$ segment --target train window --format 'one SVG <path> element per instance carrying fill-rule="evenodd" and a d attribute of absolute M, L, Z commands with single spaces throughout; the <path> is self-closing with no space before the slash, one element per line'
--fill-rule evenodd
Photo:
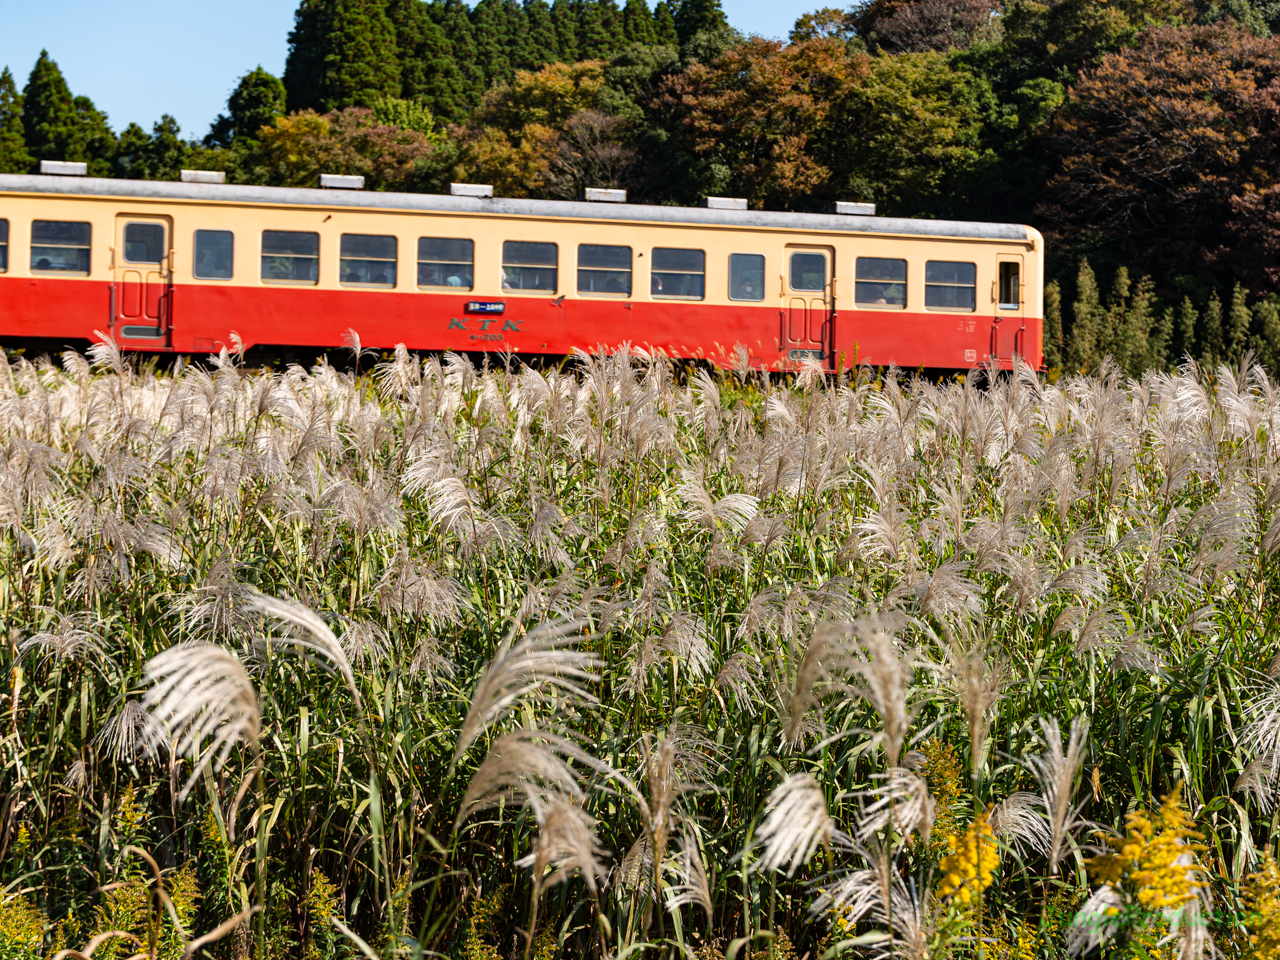
<path fill-rule="evenodd" d="M 578 251 L 577 289 L 581 293 L 627 296 L 631 294 L 632 250 L 631 246 L 622 246 L 591 244 L 579 244 Z"/>
<path fill-rule="evenodd" d="M 8 266 L 8 241 L 9 223 L 7 219 L 0 219 L 0 272 L 7 272 Z"/>
<path fill-rule="evenodd" d="M 1016 262 L 1000 262 L 999 267 L 999 308 L 1009 310 L 1018 309 L 1021 303 L 1020 265 Z"/>
<path fill-rule="evenodd" d="M 397 239 L 393 236 L 343 234 L 341 238 L 340 259 L 340 276 L 342 285 L 356 285 L 394 287 L 396 282 Z"/>
<path fill-rule="evenodd" d="M 826 257 L 820 253 L 798 253 L 792 253 L 790 260 L 790 284 L 792 291 L 821 292 L 825 290 L 826 282 Z"/>
<path fill-rule="evenodd" d="M 319 246 L 319 234 L 312 232 L 280 231 L 262 231 L 261 279 L 267 282 L 316 284 L 318 280 Z"/>
<path fill-rule="evenodd" d="M 129 263 L 158 264 L 162 262 L 166 254 L 165 243 L 165 231 L 162 225 L 155 223 L 129 223 L 125 225 L 124 240 L 124 260 Z"/>
<path fill-rule="evenodd" d="M 855 284 L 855 303 L 861 307 L 900 309 L 906 306 L 906 282 L 907 268 L 905 260 L 898 259 L 858 257 L 856 261 Z"/>
<path fill-rule="evenodd" d="M 510 291 L 542 292 L 553 293 L 557 290 L 558 245 L 554 243 L 507 241 L 503 243 L 503 290 Z"/>
<path fill-rule="evenodd" d="M 751 301 L 760 301 L 764 299 L 764 283 L 765 259 L 764 255 L 744 254 L 731 254 L 729 265 L 729 296 L 730 300 Z"/>
<path fill-rule="evenodd" d="M 651 271 L 651 293 L 655 298 L 703 300 L 705 295 L 705 254 L 703 250 L 672 248 L 654 248 L 652 252 Z"/>
<path fill-rule="evenodd" d="M 961 262 L 927 261 L 925 271 L 925 308 L 958 311 L 973 311 L 976 307 L 976 264 Z"/>
<path fill-rule="evenodd" d="M 87 274 L 90 270 L 91 226 L 88 222 L 71 222 L 35 220 L 32 225 L 31 269 L 37 271 L 82 273 Z"/>
<path fill-rule="evenodd" d="M 214 230 L 195 230 L 193 275 L 202 279 L 230 279 L 233 275 L 234 234 L 230 231 Z"/>
<path fill-rule="evenodd" d="M 424 238 L 418 240 L 418 267 L 417 282 L 420 287 L 447 287 L 469 290 L 473 288 L 474 242 L 468 239 Z"/>

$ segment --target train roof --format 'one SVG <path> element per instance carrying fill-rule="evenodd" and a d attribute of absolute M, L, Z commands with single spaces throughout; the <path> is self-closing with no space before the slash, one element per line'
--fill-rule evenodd
<path fill-rule="evenodd" d="M 1039 234 L 1031 228 L 1016 224 L 746 210 L 724 210 L 673 206 L 501 198 L 477 198 L 424 194 L 190 183 L 40 175 L 0 174 L 0 193 L 65 195 L 247 204 L 319 206 L 350 209 L 450 213 L 667 223 L 686 225 L 726 226 L 862 234 L 912 235 L 948 238 L 1033 242 Z"/>

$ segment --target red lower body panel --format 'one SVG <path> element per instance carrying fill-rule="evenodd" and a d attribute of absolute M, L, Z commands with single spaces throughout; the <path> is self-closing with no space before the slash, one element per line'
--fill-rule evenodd
<path fill-rule="evenodd" d="M 0 338 L 96 339 L 99 330 L 131 349 L 202 353 L 232 346 L 234 333 L 246 346 L 341 347 L 352 329 L 365 347 L 386 349 L 402 343 L 410 349 L 565 354 L 574 349 L 614 348 L 623 343 L 676 356 L 706 359 L 726 366 L 734 363 L 736 343 L 748 347 L 753 365 L 787 370 L 812 351 L 793 352 L 784 337 L 785 313 L 775 306 L 709 305 L 689 301 L 643 302 L 506 297 L 488 299 L 448 294 L 321 290 L 297 287 L 178 286 L 173 289 L 163 339 L 131 339 L 122 323 L 112 324 L 113 292 L 111 283 L 78 279 L 0 277 Z M 872 310 L 839 310 L 827 320 L 820 345 L 828 366 L 850 367 L 862 362 L 883 366 L 963 369 L 993 360 L 1007 367 L 1015 354 L 1039 367 L 1043 355 L 1040 319 L 974 314 L 913 313 Z M 475 314 L 467 308 L 476 301 L 504 305 L 502 314 Z"/>

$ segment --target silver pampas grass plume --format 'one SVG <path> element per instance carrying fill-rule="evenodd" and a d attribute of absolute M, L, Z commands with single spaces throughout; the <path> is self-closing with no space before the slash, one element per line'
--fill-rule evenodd
<path fill-rule="evenodd" d="M 305 631 L 305 635 L 296 635 L 280 638 L 278 642 L 295 645 L 320 653 L 338 670 L 359 707 L 362 701 L 349 660 L 341 642 L 321 617 L 304 605 L 255 592 L 247 606 L 250 610 L 290 624 Z"/>
<path fill-rule="evenodd" d="M 514 634 L 510 634 L 502 641 L 473 694 L 469 711 L 460 731 L 454 755 L 454 762 L 463 755 L 476 739 L 512 705 L 524 696 L 547 697 L 549 691 L 557 690 L 571 697 L 589 701 L 596 700 L 582 685 L 600 679 L 594 671 L 604 664 L 592 653 L 576 649 L 585 628 L 585 621 L 543 623 L 530 631 L 517 643 L 512 643 Z"/>
<path fill-rule="evenodd" d="M 982 768 L 984 747 L 993 720 L 994 709 L 1002 697 L 1002 691 L 1007 683 L 1006 668 L 1002 661 L 989 659 L 982 646 L 963 647 L 954 642 L 948 647 L 946 673 L 955 697 L 967 722 L 970 742 L 970 772 L 973 779 L 978 779 Z"/>
<path fill-rule="evenodd" d="M 679 853 L 669 868 L 674 873 L 676 881 L 667 890 L 667 910 L 674 912 L 685 905 L 695 905 L 701 907 L 708 918 L 713 917 L 713 903 L 710 885 L 695 833 L 686 823 L 681 832 L 679 843 Z"/>
<path fill-rule="evenodd" d="M 1010 795 L 993 807 L 988 821 L 995 836 L 1022 855 L 1024 848 L 1030 848 L 1045 856 L 1049 853 L 1053 840 L 1048 822 L 1044 816 L 1044 804 L 1040 795 L 1019 791 Z"/>
<path fill-rule="evenodd" d="M 115 715 L 104 724 L 94 740 L 94 744 L 116 763 L 131 762 L 141 755 L 150 760 L 155 760 L 163 749 L 167 746 L 165 729 L 142 703 L 137 701 L 126 701 Z"/>
<path fill-rule="evenodd" d="M 819 783 L 808 773 L 799 773 L 791 776 L 772 791 L 755 841 L 762 849 L 761 857 L 752 865 L 752 870 L 785 871 L 788 877 L 794 876 L 795 872 L 812 857 L 819 847 L 828 848 L 834 844 L 847 845 L 849 841 L 839 830 L 828 812 L 824 793 Z"/>
<path fill-rule="evenodd" d="M 460 824 L 474 812 L 507 800 L 531 801 L 555 791 L 576 802 L 582 802 L 583 794 L 577 783 L 577 777 L 567 761 L 575 759 L 592 765 L 595 761 L 575 744 L 562 736 L 531 729 L 521 729 L 497 739 L 474 775 L 460 805 L 456 825 Z"/>
<path fill-rule="evenodd" d="M 163 729 L 174 753 L 190 759 L 193 769 L 180 794 L 183 800 L 207 768 L 220 769 L 237 743 L 242 742 L 256 755 L 260 748 L 261 715 L 253 684 L 240 662 L 233 654 L 216 645 L 197 643 L 169 648 L 151 659 L 145 666 L 145 677 L 152 684 L 142 702 Z"/>
<path fill-rule="evenodd" d="M 1088 719 L 1081 718 L 1073 719 L 1068 742 L 1064 745 L 1057 718 L 1041 718 L 1045 752 L 1039 756 L 1030 758 L 1028 762 L 1039 783 L 1041 800 L 1048 816 L 1050 837 L 1048 856 L 1051 872 L 1055 873 L 1064 852 L 1067 837 L 1078 827 L 1088 825 L 1077 816 L 1082 805 L 1073 802 L 1075 783 L 1084 761 L 1084 751 L 1089 725 Z"/>
<path fill-rule="evenodd" d="M 892 822 L 904 840 L 916 831 L 924 841 L 928 841 L 935 818 L 935 803 L 925 779 L 909 769 L 894 767 L 879 778 L 884 782 L 864 794 L 872 801 L 866 808 L 858 825 L 857 838 L 865 841 L 882 830 Z"/>
<path fill-rule="evenodd" d="M 581 808 L 564 797 L 553 795 L 548 802 L 535 804 L 535 815 L 540 828 L 533 852 L 516 863 L 519 867 L 531 867 L 536 890 L 540 892 L 567 879 L 575 870 L 579 873 L 590 891 L 595 894 L 602 879 L 607 875 L 601 863 L 606 855 L 594 832 L 596 821 Z"/>
<path fill-rule="evenodd" d="M 915 669 L 923 663 L 915 649 L 907 648 L 900 657 L 888 628 L 874 619 L 854 626 L 859 642 L 859 656 L 855 657 L 851 670 L 857 679 L 853 689 L 881 715 L 881 735 L 889 767 L 897 767 L 911 719 L 906 700 Z"/>

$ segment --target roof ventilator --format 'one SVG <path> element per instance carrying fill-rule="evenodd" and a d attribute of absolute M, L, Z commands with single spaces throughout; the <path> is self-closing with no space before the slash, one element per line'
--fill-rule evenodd
<path fill-rule="evenodd" d="M 596 188 L 585 188 L 581 195 L 581 200 L 588 202 L 619 203 L 626 203 L 627 193 L 625 189 Z"/>
<path fill-rule="evenodd" d="M 458 197 L 481 198 L 493 198 L 493 185 L 462 183 L 450 183 L 450 195 Z"/>
<path fill-rule="evenodd" d="M 827 212 L 831 214 L 863 216 L 876 216 L 876 207 L 874 203 L 840 201 L 835 201 L 829 205 Z"/>
<path fill-rule="evenodd" d="M 226 184 L 226 178 L 225 171 L 200 170 L 180 170 L 180 182 L 186 183 L 209 184 Z"/>
<path fill-rule="evenodd" d="M 716 210 L 746 210 L 748 207 L 747 200 L 743 198 L 714 197 L 708 196 L 701 201 L 700 206 L 704 208 Z"/>
<path fill-rule="evenodd" d="M 40 173 L 46 175 L 69 176 L 87 176 L 87 162 L 80 162 L 40 160 Z"/>
<path fill-rule="evenodd" d="M 365 180 L 364 176 L 350 175 L 320 174 L 319 179 L 319 186 L 323 189 L 360 190 L 364 188 Z"/>

